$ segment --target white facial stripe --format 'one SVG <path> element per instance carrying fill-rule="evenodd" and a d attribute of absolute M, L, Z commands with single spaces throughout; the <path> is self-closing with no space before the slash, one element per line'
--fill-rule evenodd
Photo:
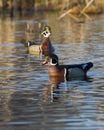
<path fill-rule="evenodd" d="M 28 48 L 30 46 L 30 42 L 28 40 Z"/>
<path fill-rule="evenodd" d="M 58 63 L 52 63 L 52 59 L 50 59 L 50 63 L 49 61 L 50 65 L 56 66 L 55 65 Z"/>
<path fill-rule="evenodd" d="M 44 31 L 43 30 L 42 35 L 47 38 L 48 37 L 52 34 L 51 33 L 46 31 Z"/>
<path fill-rule="evenodd" d="M 87 63 L 83 65 L 82 68 L 85 69 L 87 67 Z"/>
<path fill-rule="evenodd" d="M 66 82 L 66 76 L 67 70 L 68 69 L 64 68 L 64 79 Z"/>

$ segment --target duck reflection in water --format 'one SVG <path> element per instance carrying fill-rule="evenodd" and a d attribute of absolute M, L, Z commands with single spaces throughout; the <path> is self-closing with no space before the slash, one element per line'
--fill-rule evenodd
<path fill-rule="evenodd" d="M 61 93 L 60 89 L 60 85 L 63 81 L 64 82 L 63 78 L 60 77 L 50 76 L 50 81 L 51 85 L 46 87 L 45 94 L 46 99 L 45 97 L 46 101 L 52 100 L 50 101 L 53 102 L 54 102 L 59 100 L 60 98 L 60 94 L 61 96 L 60 91 Z"/>
<path fill-rule="evenodd" d="M 60 77 L 50 76 L 50 84 L 51 82 L 50 86 L 47 86 L 45 90 L 45 100 L 48 101 L 55 102 L 59 101 L 62 95 L 62 92 L 66 90 L 68 91 L 72 89 L 74 87 L 74 88 L 78 86 L 80 84 L 76 84 L 76 81 L 75 84 L 73 87 L 73 85 L 69 86 L 70 84 L 69 85 L 70 80 L 69 82 L 65 82 L 62 77 Z M 86 79 L 83 80 L 79 79 L 81 80 L 78 79 L 77 81 L 80 82 L 82 81 L 83 84 L 83 81 L 88 82 L 93 82 L 93 78 L 87 76 Z M 61 83 L 66 83 L 64 85 L 66 86 L 63 86 L 63 88 Z M 64 90 L 63 91 L 60 89 L 64 88 Z"/>

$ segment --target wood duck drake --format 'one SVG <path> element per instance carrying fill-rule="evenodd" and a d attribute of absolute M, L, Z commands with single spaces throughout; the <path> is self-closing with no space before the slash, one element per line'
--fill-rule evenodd
<path fill-rule="evenodd" d="M 29 52 L 34 54 L 34 52 L 42 53 L 44 55 L 48 55 L 54 52 L 55 50 L 50 40 L 51 30 L 50 26 L 45 26 L 43 32 L 40 34 L 43 36 L 43 40 L 40 45 L 35 42 L 29 41 L 30 40 L 25 41 L 27 40 L 22 40 L 22 44 L 23 42 L 26 48 L 27 47 Z"/>
<path fill-rule="evenodd" d="M 50 55 L 45 57 L 43 63 L 43 65 L 49 63 L 49 75 L 52 76 L 60 77 L 62 80 L 62 77 L 64 82 L 65 80 L 68 81 L 74 79 L 86 79 L 87 77 L 87 73 L 90 68 L 93 67 L 93 63 L 91 62 L 79 64 L 65 65 L 59 65 L 59 63 L 57 55 L 53 54 Z"/>

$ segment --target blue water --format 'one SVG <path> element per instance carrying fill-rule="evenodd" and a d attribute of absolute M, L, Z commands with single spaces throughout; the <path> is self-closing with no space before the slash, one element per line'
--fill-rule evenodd
<path fill-rule="evenodd" d="M 86 17 L 84 23 L 78 23 L 69 17 L 68 16 L 61 20 L 57 20 L 59 13 L 44 13 L 43 15 L 39 14 L 19 16 L 18 15 L 11 19 L 8 15 L 0 18 L 0 83 L 0 129 L 4 130 L 44 130 L 97 130 L 104 129 L 104 64 L 104 19 L 103 15 L 93 16 L 89 16 L 93 19 L 90 22 Z M 51 26 L 52 30 L 51 40 L 56 50 L 57 55 L 59 56 L 60 64 L 69 64 L 80 63 L 88 61 L 92 61 L 94 63 L 94 67 L 88 72 L 89 81 L 79 80 L 59 83 L 59 82 L 56 78 L 50 79 L 48 72 L 48 65 L 42 67 L 42 57 L 37 54 L 32 55 L 28 53 L 26 49 L 21 42 L 21 38 L 33 38 L 39 41 L 41 37 L 38 31 L 38 24 L 39 22 L 43 25 L 47 24 Z M 28 34 L 26 31 L 26 25 L 27 23 L 31 24 L 34 29 L 34 34 Z"/>

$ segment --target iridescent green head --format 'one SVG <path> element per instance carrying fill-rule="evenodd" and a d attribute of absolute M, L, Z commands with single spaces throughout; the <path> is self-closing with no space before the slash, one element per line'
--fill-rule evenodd
<path fill-rule="evenodd" d="M 58 65 L 58 56 L 55 54 L 50 54 L 49 56 L 45 56 L 43 63 L 43 65 L 47 64 L 48 63 L 51 65 L 56 66 L 54 65 Z"/>

